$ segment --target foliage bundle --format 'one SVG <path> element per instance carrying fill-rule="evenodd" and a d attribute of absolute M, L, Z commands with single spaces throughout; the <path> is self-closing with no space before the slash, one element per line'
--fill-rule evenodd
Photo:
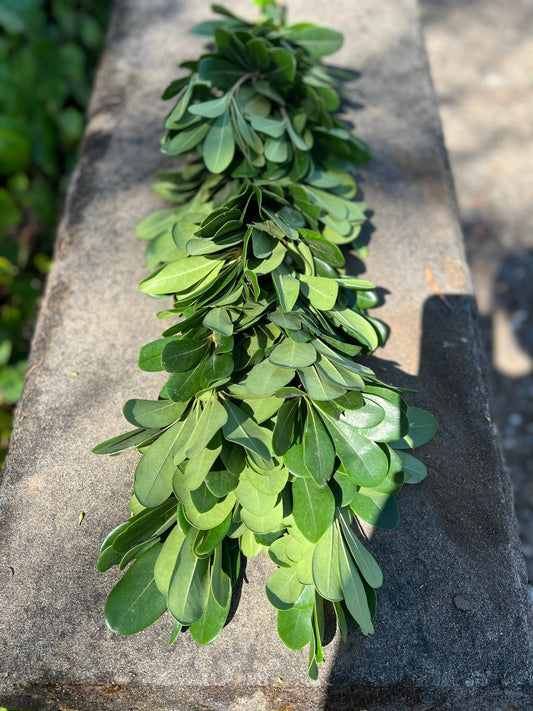
<path fill-rule="evenodd" d="M 133 516 L 109 534 L 101 548 L 98 569 L 130 566 L 108 597 L 105 613 L 108 626 L 119 634 L 131 634 L 146 628 L 168 609 L 174 621 L 171 644 L 186 626 L 199 644 L 211 642 L 226 624 L 243 557 L 254 557 L 264 550 L 278 567 L 266 583 L 266 597 L 276 609 L 279 637 L 291 650 L 309 646 L 309 675 L 315 679 L 323 657 L 324 601 L 331 602 L 344 639 L 348 620 L 354 620 L 365 635 L 372 633 L 377 590 L 382 584 L 381 570 L 351 525 L 361 520 L 383 529 L 394 529 L 398 519 L 396 495 L 404 482 L 416 483 L 426 476 L 425 466 L 407 451 L 429 440 L 437 428 L 434 418 L 423 410 L 406 404 L 401 390 L 381 381 L 359 356 L 372 353 L 386 339 L 386 327 L 367 312 L 378 300 L 371 282 L 345 274 L 342 245 L 353 244 L 365 219 L 363 203 L 354 201 L 357 190 L 350 171 L 371 158 L 368 149 L 336 115 L 350 74 L 323 66 L 320 58 L 337 50 L 343 41 L 340 33 L 308 24 L 288 25 L 277 6 L 269 5 L 258 23 L 245 22 L 221 6 L 212 6 L 222 19 L 197 26 L 195 32 L 214 35 L 214 49 L 197 60 L 180 65 L 189 73 L 169 86 L 163 96 L 175 102 L 166 120 L 162 150 L 169 156 L 188 156 L 180 171 L 161 173 L 156 191 L 175 206 L 149 216 L 138 226 L 138 236 L 148 241 L 147 254 L 153 273 L 141 282 L 140 290 L 157 298 L 173 297 L 173 307 L 159 314 L 161 318 L 182 317 L 140 351 L 139 364 L 144 371 L 165 371 L 170 375 L 157 400 L 129 400 L 123 414 L 135 429 L 96 446 L 95 452 L 112 454 L 133 446 L 141 452 L 130 507 Z"/>

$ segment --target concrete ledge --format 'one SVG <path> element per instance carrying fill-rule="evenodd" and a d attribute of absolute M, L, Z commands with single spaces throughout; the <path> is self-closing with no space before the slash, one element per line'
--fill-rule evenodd
<path fill-rule="evenodd" d="M 354 113 L 360 135 L 371 144 L 376 158 L 361 178 L 364 195 L 373 211 L 368 276 L 391 291 L 379 315 L 393 327 L 381 364 L 390 380 L 419 388 L 415 403 L 434 411 L 441 424 L 438 436 L 422 452 L 430 478 L 400 495 L 401 523 L 396 533 L 378 532 L 371 546 L 385 573 L 373 639 L 353 634 L 348 644 L 332 639 L 316 685 L 305 677 L 305 654 L 286 651 L 276 636 L 275 612 L 262 594 L 269 561 L 250 561 L 238 613 L 213 645 L 199 649 L 188 634 L 168 651 L 169 619 L 161 619 L 153 628 L 132 638 L 116 638 L 105 627 L 102 605 L 116 578 L 95 572 L 96 551 L 105 533 L 124 518 L 136 455 L 100 459 L 88 454 L 93 444 L 122 430 L 121 406 L 128 397 L 154 397 L 161 380 L 136 369 L 139 346 L 159 334 L 155 303 L 138 293 L 135 283 L 144 275 L 142 248 L 134 239 L 135 224 L 161 204 L 151 190 L 153 171 L 168 163 L 157 151 L 165 105 L 157 100 L 179 61 L 198 55 L 202 40 L 187 35 L 187 28 L 209 15 L 208 4 L 168 0 L 118 0 L 93 98 L 84 149 L 72 183 L 55 259 L 33 345 L 32 365 L 14 431 L 10 458 L 3 471 L 0 496 L 0 706 L 38 710 L 116 711 L 149 709 L 183 711 L 277 711 L 441 709 L 492 711 L 533 708 L 531 623 L 524 566 L 518 544 L 509 482 L 490 423 L 470 278 L 465 263 L 452 186 L 419 27 L 415 0 L 339 0 L 328 7 L 315 0 L 291 6 L 291 19 L 334 25 L 345 33 L 346 45 L 335 59 L 338 64 L 360 70 L 364 110 Z M 434 296 L 423 275 L 429 266 L 451 309 Z M 232 1 L 233 11 L 249 14 L 249 2 Z"/>

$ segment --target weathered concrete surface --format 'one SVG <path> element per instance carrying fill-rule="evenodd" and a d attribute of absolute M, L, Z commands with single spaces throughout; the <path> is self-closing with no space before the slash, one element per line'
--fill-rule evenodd
<path fill-rule="evenodd" d="M 469 274 L 466 270 L 453 193 L 413 0 L 338 0 L 329 14 L 318 0 L 290 6 L 292 19 L 325 22 L 344 30 L 347 40 L 337 63 L 360 70 L 364 109 L 354 114 L 360 134 L 373 146 L 375 161 L 364 173 L 362 187 L 374 214 L 367 274 L 391 292 L 379 314 L 394 328 L 383 357 L 398 364 L 384 363 L 389 378 L 419 387 L 416 403 L 433 410 L 441 422 L 439 434 L 422 452 L 431 477 L 400 495 L 402 521 L 396 533 L 377 533 L 371 545 L 386 574 L 374 638 L 362 640 L 355 632 L 347 646 L 334 639 L 328 646 L 317 685 L 305 678 L 305 653 L 288 652 L 276 637 L 275 614 L 261 593 L 269 563 L 252 560 L 237 615 L 214 644 L 201 649 L 186 635 L 169 651 L 166 647 L 170 626 L 168 618 L 134 638 L 116 638 L 105 628 L 102 605 L 117 576 L 97 574 L 94 567 L 99 541 L 124 516 L 136 456 L 104 459 L 88 454 L 91 445 L 122 430 L 121 405 L 129 396 L 154 397 L 161 380 L 136 370 L 138 347 L 159 334 L 155 303 L 138 293 L 135 282 L 143 276 L 142 246 L 133 239 L 135 223 L 160 205 L 150 189 L 152 172 L 165 163 L 156 150 L 165 107 L 157 98 L 179 62 L 198 53 L 201 41 L 185 34 L 192 23 L 208 15 L 208 4 L 167 0 L 120 0 L 93 99 L 85 147 L 72 186 L 31 360 L 37 367 L 29 376 L 1 486 L 0 571 L 0 704 L 12 708 L 94 711 L 134 709 L 279 711 L 440 709 L 521 710 L 531 709 L 531 622 L 508 482 L 489 422 Z M 427 266 L 452 308 L 435 298 L 424 277 Z M 231 9 L 247 14 L 248 2 L 237 0 Z"/>

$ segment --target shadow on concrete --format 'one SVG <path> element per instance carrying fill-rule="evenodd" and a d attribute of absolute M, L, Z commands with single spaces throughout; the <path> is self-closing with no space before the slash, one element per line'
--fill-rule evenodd
<path fill-rule="evenodd" d="M 404 709 L 430 703 L 432 708 L 451 708 L 450 704 L 476 699 L 479 709 L 499 708 L 507 697 L 499 682 L 506 677 L 516 679 L 516 700 L 521 701 L 520 679 L 526 677 L 525 638 L 523 615 L 527 599 L 523 563 L 519 550 L 510 488 L 490 419 L 482 350 L 478 341 L 477 312 L 473 296 L 447 295 L 450 310 L 436 296 L 425 301 L 419 377 L 407 376 L 394 363 L 375 358 L 372 366 L 389 383 L 418 390 L 417 395 L 407 397 L 409 403 L 429 409 L 439 420 L 439 430 L 435 438 L 416 453 L 428 468 L 428 478 L 419 485 L 404 488 L 399 496 L 400 522 L 396 532 L 377 531 L 368 546 L 384 570 L 384 588 L 378 592 L 378 609 L 374 636 L 365 639 L 353 624 L 347 643 L 338 646 L 323 708 L 328 711 Z"/>

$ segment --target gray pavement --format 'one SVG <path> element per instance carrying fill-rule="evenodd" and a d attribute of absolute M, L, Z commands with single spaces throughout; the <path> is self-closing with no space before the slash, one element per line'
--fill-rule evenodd
<path fill-rule="evenodd" d="M 421 0 L 423 27 L 447 147 L 454 177 L 468 257 L 481 316 L 481 331 L 491 364 L 490 375 L 492 414 L 501 436 L 505 457 L 511 472 L 515 493 L 515 503 L 524 553 L 527 559 L 529 579 L 533 584 L 533 0 Z"/>

